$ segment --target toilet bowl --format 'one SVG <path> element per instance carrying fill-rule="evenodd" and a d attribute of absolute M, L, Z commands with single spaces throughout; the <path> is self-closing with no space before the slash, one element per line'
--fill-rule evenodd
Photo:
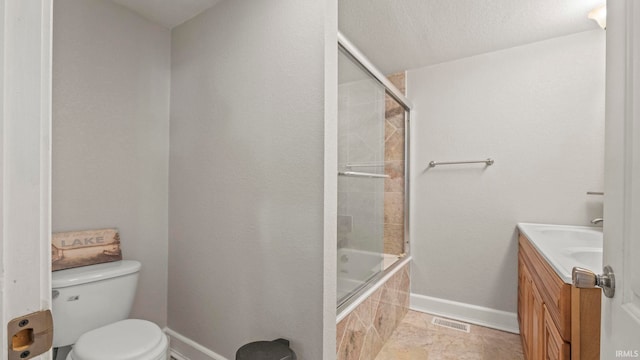
<path fill-rule="evenodd" d="M 53 341 L 53 346 L 58 348 L 72 346 L 71 352 L 67 355 L 66 360 L 166 360 L 168 356 L 168 338 L 157 325 L 149 321 L 138 319 L 127 319 L 133 303 L 141 264 L 137 261 L 123 260 L 107 263 L 80 267 L 57 271 L 52 274 L 52 311 L 55 330 Z"/>
<path fill-rule="evenodd" d="M 65 360 L 166 360 L 168 356 L 168 342 L 167 337 L 158 326 L 148 321 L 135 319 L 127 319 L 92 330 L 80 336 Z"/>

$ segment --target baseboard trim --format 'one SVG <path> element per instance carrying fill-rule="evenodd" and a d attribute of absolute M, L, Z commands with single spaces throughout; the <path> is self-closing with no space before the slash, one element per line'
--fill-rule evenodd
<path fill-rule="evenodd" d="M 411 293 L 410 298 L 410 309 L 422 312 L 445 317 L 503 331 L 519 334 L 519 328 L 517 318 L 517 314 L 475 305 L 426 296 L 418 294 Z"/>
<path fill-rule="evenodd" d="M 228 359 L 181 334 L 165 326 L 164 331 L 170 338 L 170 355 L 179 360 L 228 360 Z"/>

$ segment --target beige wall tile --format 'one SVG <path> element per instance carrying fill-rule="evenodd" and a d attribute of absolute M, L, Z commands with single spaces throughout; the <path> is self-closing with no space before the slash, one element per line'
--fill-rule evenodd
<path fill-rule="evenodd" d="M 385 193 L 384 202 L 384 224 L 397 224 L 399 225 L 404 224 L 404 194 L 395 192 L 391 193 Z"/>
<path fill-rule="evenodd" d="M 399 255 L 404 251 L 404 225 L 394 224 L 384 224 L 384 253 L 390 254 L 394 254 Z"/>
<path fill-rule="evenodd" d="M 404 129 L 397 129 L 388 139 L 385 143 L 385 160 L 404 160 Z"/>
<path fill-rule="evenodd" d="M 409 282 L 408 269 L 409 265 L 406 265 L 401 269 L 350 314 L 337 325 L 337 360 L 372 360 L 382 348 L 400 322 L 408 310 L 408 302 Z"/>
<path fill-rule="evenodd" d="M 384 233 L 384 253 L 398 255 L 404 253 L 404 186 L 405 181 L 404 166 L 404 135 L 404 110 L 391 96 L 385 95 L 385 174 L 389 175 L 384 184 L 385 190 L 384 212 L 385 216 Z M 405 72 L 400 72 L 388 76 L 389 80 L 403 93 L 405 93 L 406 83 Z"/>
<path fill-rule="evenodd" d="M 385 174 L 389 176 L 389 178 L 386 178 L 384 182 L 385 192 L 404 192 L 404 187 L 405 183 L 404 172 L 405 162 L 401 160 L 397 160 L 393 161 L 385 161 Z"/>
<path fill-rule="evenodd" d="M 396 129 L 404 129 L 405 125 L 405 116 L 404 109 L 400 108 L 397 108 L 392 111 L 387 111 L 386 116 L 386 122 L 393 126 L 395 130 Z"/>
<path fill-rule="evenodd" d="M 404 94 L 406 94 L 406 83 L 405 72 L 399 72 L 387 76 L 387 77 L 394 86 Z"/>

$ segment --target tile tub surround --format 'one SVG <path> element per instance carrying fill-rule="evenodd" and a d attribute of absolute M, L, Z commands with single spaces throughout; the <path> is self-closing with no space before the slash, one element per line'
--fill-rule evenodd
<path fill-rule="evenodd" d="M 336 336 L 337 360 L 372 360 L 390 337 L 407 312 L 409 305 L 409 264 L 406 264 L 354 310 L 337 324 Z"/>
<path fill-rule="evenodd" d="M 495 360 L 524 360 L 521 341 L 519 335 L 474 325 L 471 325 L 470 333 L 450 329 L 430 324 L 434 316 L 424 313 L 410 310 L 375 359 L 380 360 L 407 360 L 424 359 L 455 360 L 462 359 Z"/>
<path fill-rule="evenodd" d="M 389 176 L 384 183 L 384 253 L 399 255 L 404 253 L 404 196 L 405 176 L 404 171 L 405 165 L 404 142 L 405 113 L 400 104 L 388 95 L 385 95 L 385 152 L 384 156 L 385 174 Z M 405 72 L 400 72 L 388 76 L 389 80 L 404 94 L 406 94 L 405 87 Z"/>

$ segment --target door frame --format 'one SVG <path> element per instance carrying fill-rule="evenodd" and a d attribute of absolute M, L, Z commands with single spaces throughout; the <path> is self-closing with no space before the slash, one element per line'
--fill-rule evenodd
<path fill-rule="evenodd" d="M 51 256 L 50 247 L 51 225 L 51 162 L 52 44 L 52 0 L 1 0 L 0 5 L 0 86 L 0 308 L 1 321 L 0 340 L 2 345 L 0 360 L 8 359 L 8 344 L 7 324 L 11 319 L 51 308 Z M 52 359 L 50 351 L 34 359 Z"/>

